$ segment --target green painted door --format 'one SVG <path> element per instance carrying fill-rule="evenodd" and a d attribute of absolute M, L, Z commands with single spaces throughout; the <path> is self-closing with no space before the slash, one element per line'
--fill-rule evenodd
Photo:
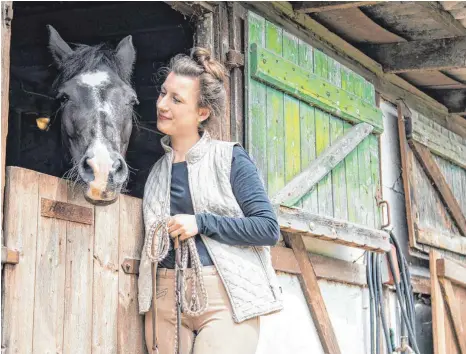
<path fill-rule="evenodd" d="M 282 188 L 339 137 L 344 134 L 355 123 L 366 122 L 374 126 L 375 133 L 369 136 L 306 195 L 295 205 L 311 212 L 333 217 L 376 228 L 380 226 L 379 209 L 376 202 L 377 189 L 380 188 L 379 145 L 378 135 L 383 129 L 381 112 L 375 105 L 375 88 L 363 78 L 308 44 L 254 13 L 248 12 L 248 51 L 246 145 L 261 174 L 270 197 Z"/>

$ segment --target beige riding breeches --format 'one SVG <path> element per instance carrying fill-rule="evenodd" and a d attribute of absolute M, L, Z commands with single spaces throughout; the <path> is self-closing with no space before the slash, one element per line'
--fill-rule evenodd
<path fill-rule="evenodd" d="M 260 318 L 256 317 L 238 324 L 233 321 L 230 301 L 220 278 L 214 266 L 202 267 L 204 280 L 208 296 L 208 307 L 205 313 L 197 317 L 193 317 L 182 314 L 181 341 L 181 354 L 254 354 L 259 340 Z M 174 354 L 174 344 L 176 329 L 175 284 L 175 271 L 170 269 L 157 269 L 157 326 L 159 354 Z M 152 308 L 145 314 L 145 334 L 146 344 L 150 353 L 152 341 Z M 187 269 L 188 277 L 186 287 L 189 293 L 191 278 L 191 269 Z"/>

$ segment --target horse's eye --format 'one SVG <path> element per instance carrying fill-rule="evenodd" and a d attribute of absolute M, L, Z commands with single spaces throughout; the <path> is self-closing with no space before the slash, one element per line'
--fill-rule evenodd
<path fill-rule="evenodd" d="M 60 95 L 56 98 L 62 103 L 66 103 L 69 99 L 69 96 L 66 94 L 64 93 Z"/>

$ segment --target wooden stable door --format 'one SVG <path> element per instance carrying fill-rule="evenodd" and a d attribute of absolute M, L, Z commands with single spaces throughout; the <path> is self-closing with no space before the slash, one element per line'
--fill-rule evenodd
<path fill-rule="evenodd" d="M 434 354 L 466 354 L 466 265 L 462 264 L 440 257 L 438 251 L 431 250 L 430 255 L 431 289 L 432 311 L 432 320 L 434 343 Z"/>
<path fill-rule="evenodd" d="M 121 265 L 125 258 L 139 258 L 143 242 L 143 232 L 141 200 L 122 195 L 116 203 L 103 207 L 95 207 L 85 201 L 81 192 L 73 190 L 73 184 L 61 179 L 17 167 L 8 167 L 5 198 L 5 241 L 7 248 L 19 250 L 19 264 L 5 264 L 3 293 L 4 309 L 2 343 L 5 353 L 103 353 L 145 353 L 143 317 L 138 314 L 137 289 L 137 278 L 135 274 L 126 274 L 122 269 Z"/>

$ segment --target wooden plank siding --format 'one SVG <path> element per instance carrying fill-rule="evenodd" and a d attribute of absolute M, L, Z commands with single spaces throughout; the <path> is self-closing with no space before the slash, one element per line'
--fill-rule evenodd
<path fill-rule="evenodd" d="M 3 290 L 4 312 L 2 347 L 9 353 L 130 353 L 145 354 L 143 317 L 138 314 L 137 293 L 137 276 L 123 273 L 120 266 L 124 258 L 140 258 L 143 241 L 142 200 L 123 195 L 113 204 L 103 207 L 94 206 L 85 201 L 81 191 L 73 189 L 72 184 L 58 178 L 16 167 L 7 167 L 5 219 L 5 241 L 8 248 L 19 251 L 20 257 L 18 265 L 5 264 L 5 286 Z M 69 221 L 54 217 L 41 216 L 41 198 L 79 205 L 91 209 L 93 213 L 92 225 Z"/>
<path fill-rule="evenodd" d="M 256 14 L 248 11 L 248 72 L 247 76 L 248 88 L 248 117 L 246 121 L 247 138 L 246 145 L 262 176 L 269 195 L 273 196 L 291 180 L 301 172 L 339 137 L 345 134 L 355 123 L 363 121 L 373 124 L 375 133 L 379 133 L 383 128 L 379 121 L 380 111 L 375 105 L 375 89 L 369 82 L 318 50 Z M 293 205 L 312 213 L 333 217 L 376 228 L 380 226 L 379 208 L 376 202 L 377 191 L 380 187 L 379 152 L 379 142 L 376 134 L 371 134 L 363 142 L 302 198 Z M 257 59 L 261 52 L 268 56 L 265 61 L 272 58 L 290 65 L 286 77 L 282 79 L 285 84 L 293 86 L 296 82 L 295 77 L 289 73 L 294 70 L 301 70 L 311 75 L 315 80 L 346 94 L 354 112 L 367 112 L 358 118 L 356 113 L 354 117 L 343 117 L 329 112 L 325 102 L 309 101 L 295 92 L 262 78 L 255 76 L 254 72 L 260 64 L 265 74 L 267 65 Z M 281 63 L 274 63 L 268 75 L 277 75 L 283 72 Z"/>

